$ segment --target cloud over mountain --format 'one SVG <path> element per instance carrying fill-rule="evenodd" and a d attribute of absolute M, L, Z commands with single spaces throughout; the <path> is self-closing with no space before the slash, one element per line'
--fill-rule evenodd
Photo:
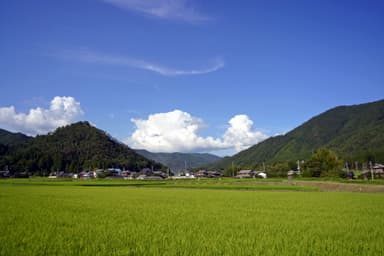
<path fill-rule="evenodd" d="M 223 140 L 228 144 L 235 148 L 236 152 L 241 151 L 267 138 L 267 135 L 260 131 L 252 130 L 253 122 L 247 115 L 235 115 L 229 122 L 230 126 L 227 130 L 223 136 Z"/>
<path fill-rule="evenodd" d="M 69 124 L 73 122 L 84 113 L 82 109 L 81 110 L 80 102 L 78 102 L 72 97 L 64 97 L 56 96 L 51 100 L 49 108 L 45 109 L 40 107 L 30 109 L 28 113 L 17 113 L 14 106 L 4 107 L 0 107 L 0 123 L 1 127 L 12 131 L 21 132 L 30 135 L 44 134 L 55 129 L 55 128 Z"/>
<path fill-rule="evenodd" d="M 174 111 L 149 115 L 147 119 L 134 119 L 130 120 L 135 124 L 136 129 L 131 136 L 126 141 L 131 147 L 136 148 L 144 149 L 155 152 L 206 152 L 227 149 L 239 151 L 251 146 L 269 137 L 260 131 L 252 130 L 253 122 L 247 115 L 235 115 L 229 122 L 229 126 L 225 133 L 219 138 L 215 138 L 210 136 L 206 137 L 199 135 L 199 132 L 204 126 L 203 120 L 188 113 L 180 110 L 174 110 Z"/>

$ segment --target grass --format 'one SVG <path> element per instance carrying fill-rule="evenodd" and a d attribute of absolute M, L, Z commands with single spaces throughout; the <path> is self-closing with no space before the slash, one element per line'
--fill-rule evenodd
<path fill-rule="evenodd" d="M 103 186 L 82 186 L 77 182 L 54 182 L 49 185 L 40 185 L 45 181 L 36 181 L 31 185 L 26 185 L 19 181 L 0 181 L 0 255 L 382 255 L 384 240 L 383 235 L 384 195 L 364 193 L 337 193 L 315 192 L 306 193 L 269 191 L 248 191 L 228 189 L 163 189 L 173 183 L 158 185 L 163 187 L 140 186 L 114 186 L 124 181 L 92 182 Z M 188 186 L 194 185 L 184 181 L 172 184 Z M 231 183 L 226 185 L 207 184 L 213 186 L 236 186 Z M 243 182 L 245 187 L 250 185 Z"/>
<path fill-rule="evenodd" d="M 376 179 L 372 180 L 370 178 L 366 180 L 360 179 L 356 179 L 352 180 L 343 178 L 332 178 L 328 177 L 318 178 L 313 178 L 299 177 L 301 178 L 296 178 L 296 180 L 307 181 L 319 181 L 334 182 L 338 182 L 351 184 L 355 184 L 374 185 L 384 185 L 384 179 L 374 178 Z"/>
<path fill-rule="evenodd" d="M 24 185 L 22 186 L 30 185 L 34 186 L 38 185 L 45 186 L 75 186 L 98 187 L 142 187 L 165 188 L 203 189 L 226 190 L 267 190 L 280 191 L 278 190 L 287 191 L 317 191 L 319 188 L 308 186 L 285 183 L 274 181 L 265 182 L 260 180 L 246 180 L 224 179 L 214 179 L 192 180 L 175 180 L 153 181 L 127 180 L 89 179 L 91 180 L 58 179 L 34 178 L 32 179 L 16 179 L 0 180 L 0 185 Z"/>

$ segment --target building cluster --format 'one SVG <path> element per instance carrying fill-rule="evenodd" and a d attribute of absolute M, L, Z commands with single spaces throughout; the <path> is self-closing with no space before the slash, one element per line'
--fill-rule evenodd
<path fill-rule="evenodd" d="M 222 173 L 218 171 L 199 170 L 194 172 L 185 171 L 177 175 L 172 173 L 145 168 L 139 171 L 122 170 L 118 168 L 111 168 L 107 169 L 100 169 L 91 171 L 85 170 L 78 173 L 68 173 L 61 171 L 52 173 L 47 177 L 52 178 L 63 178 L 86 179 L 100 178 L 111 179 L 122 179 L 153 180 L 160 180 L 169 178 L 174 179 L 218 178 L 224 177 Z M 373 165 L 364 164 L 360 170 L 346 168 L 342 169 L 347 173 L 345 178 L 356 179 L 354 178 L 365 179 L 384 178 L 384 164 L 371 164 Z M 248 170 L 244 169 L 237 172 L 234 177 L 239 179 L 248 178 L 267 178 L 267 173 L 264 171 Z M 28 178 L 29 176 L 27 172 L 20 173 L 7 170 L 5 171 L 0 171 L 0 178 Z M 289 179 L 301 174 L 299 170 L 290 170 L 287 174 Z"/>
<path fill-rule="evenodd" d="M 362 179 L 366 180 L 371 179 L 383 179 L 384 177 L 384 164 L 380 164 L 378 163 L 374 164 L 370 163 L 364 163 L 360 165 L 356 162 L 354 167 L 350 168 L 347 162 L 344 169 L 343 167 L 342 171 L 343 175 L 339 177 L 341 177 L 349 179 Z M 288 179 L 290 180 L 294 179 L 292 178 L 301 174 L 300 170 L 291 170 L 287 172 Z"/>
<path fill-rule="evenodd" d="M 73 173 L 66 173 L 62 172 L 52 173 L 48 178 L 60 178 L 91 179 L 95 178 L 116 179 L 127 179 L 150 180 L 159 180 L 167 178 L 169 175 L 162 171 L 155 171 L 149 168 L 144 168 L 140 171 L 122 170 L 118 168 L 111 168 L 107 169 L 100 169 L 92 171 L 88 171 L 86 170 L 82 171 L 77 174 Z"/>

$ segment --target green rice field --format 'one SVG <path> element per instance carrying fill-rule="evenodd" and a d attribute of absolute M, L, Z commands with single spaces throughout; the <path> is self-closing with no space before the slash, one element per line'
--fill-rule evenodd
<path fill-rule="evenodd" d="M 289 185 L 252 185 L 245 182 L 237 184 L 206 184 L 137 182 L 53 182 L 43 181 L 35 182 L 10 180 L 0 182 L 0 255 L 306 255 L 384 255 L 384 193 L 323 192 L 307 187 L 289 189 Z M 240 190 L 236 186 L 245 188 Z"/>

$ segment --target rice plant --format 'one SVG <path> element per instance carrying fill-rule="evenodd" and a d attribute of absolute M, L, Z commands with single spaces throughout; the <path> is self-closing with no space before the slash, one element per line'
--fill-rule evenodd
<path fill-rule="evenodd" d="M 383 234 L 384 194 L 306 192 L 270 192 L 266 191 L 177 189 L 123 186 L 76 186 L 10 185 L 3 182 L 0 187 L 0 255 L 382 255 L 384 240 Z"/>

